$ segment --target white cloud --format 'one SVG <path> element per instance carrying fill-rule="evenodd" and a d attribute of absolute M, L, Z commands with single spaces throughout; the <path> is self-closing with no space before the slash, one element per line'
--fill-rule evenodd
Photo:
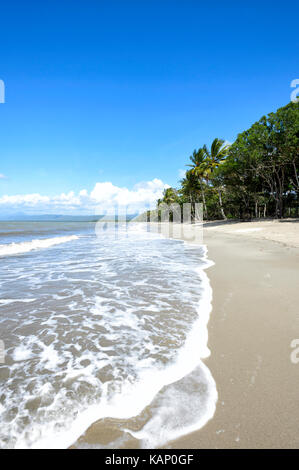
<path fill-rule="evenodd" d="M 5 175 L 0 173 L 0 179 L 4 179 L 7 177 Z"/>
<path fill-rule="evenodd" d="M 157 179 L 150 181 L 137 183 L 131 190 L 125 187 L 119 187 L 114 185 L 110 182 L 97 182 L 90 193 L 84 188 L 77 195 L 72 191 L 66 194 L 65 193 L 55 196 L 44 196 L 37 193 L 31 194 L 7 196 L 9 195 L 0 196 L 0 206 L 1 210 L 14 212 L 15 211 L 42 213 L 58 213 L 62 214 L 79 213 L 99 214 L 113 210 L 116 206 L 120 206 L 119 212 L 123 212 L 127 211 L 132 213 L 155 207 L 157 199 L 161 197 L 163 190 L 170 186 Z"/>
<path fill-rule="evenodd" d="M 186 170 L 180 169 L 178 171 L 179 178 L 184 178 L 186 174 Z"/>

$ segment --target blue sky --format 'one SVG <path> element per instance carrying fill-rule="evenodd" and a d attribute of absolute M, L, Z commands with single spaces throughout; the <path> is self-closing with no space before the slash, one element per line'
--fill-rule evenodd
<path fill-rule="evenodd" d="M 290 100 L 290 82 L 299 77 L 298 56 L 298 7 L 295 3 L 262 1 L 238 2 L 208 2 L 185 0 L 62 1 L 40 2 L 7 2 L 1 5 L 0 53 L 0 77 L 6 85 L 6 102 L 0 105 L 0 175 L 0 199 L 2 210 L 17 209 L 44 211 L 49 208 L 37 199 L 26 206 L 21 199 L 6 199 L 10 196 L 36 194 L 49 198 L 49 204 L 61 194 L 77 194 L 84 189 L 89 195 L 98 184 L 109 182 L 116 188 L 137 193 L 143 182 L 152 182 L 158 195 L 165 184 L 176 185 L 193 149 L 218 137 L 232 142 L 238 134 L 263 115 L 284 105 Z M 90 211 L 86 205 L 77 200 L 77 206 L 70 205 L 70 210 Z M 63 204 L 53 209 L 64 211 Z M 148 183 L 144 183 L 145 190 L 150 189 Z M 97 187 L 105 192 L 108 187 Z"/>

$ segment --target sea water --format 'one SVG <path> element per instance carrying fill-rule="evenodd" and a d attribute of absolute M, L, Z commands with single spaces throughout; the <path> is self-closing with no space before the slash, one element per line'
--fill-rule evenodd
<path fill-rule="evenodd" d="M 168 442 L 203 426 L 214 414 L 217 395 L 215 383 L 209 370 L 201 360 L 209 355 L 207 325 L 211 309 L 211 290 L 205 270 L 208 265 L 205 246 L 190 246 L 179 240 L 168 239 L 140 224 L 120 224 L 106 223 L 97 225 L 85 222 L 0 222 L 0 339 L 5 345 L 4 363 L 0 364 L 0 448 L 68 447 L 73 444 L 93 422 L 106 418 L 128 420 L 141 415 L 139 429 L 131 429 L 129 424 L 123 430 L 124 436 L 135 437 L 140 447 L 166 447 Z M 99 443 L 100 447 L 117 446 L 117 442 Z"/>

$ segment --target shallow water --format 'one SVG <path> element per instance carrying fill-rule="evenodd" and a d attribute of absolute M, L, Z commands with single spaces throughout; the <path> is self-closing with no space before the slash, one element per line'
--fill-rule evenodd
<path fill-rule="evenodd" d="M 0 227 L 0 339 L 5 342 L 5 364 L 0 365 L 0 447 L 68 447 L 96 420 L 107 417 L 125 419 L 140 415 L 149 404 L 151 411 L 138 430 L 126 429 L 127 433 L 139 440 L 142 447 L 155 447 L 163 445 L 170 440 L 200 427 L 213 415 L 217 398 L 215 383 L 209 371 L 200 359 L 208 355 L 206 325 L 210 311 L 211 292 L 204 268 L 207 264 L 204 247 L 190 247 L 180 241 L 162 238 L 159 234 L 147 232 L 141 224 L 118 225 L 116 231 L 114 224 L 100 224 L 96 232 L 93 223 L 1 222 Z"/>

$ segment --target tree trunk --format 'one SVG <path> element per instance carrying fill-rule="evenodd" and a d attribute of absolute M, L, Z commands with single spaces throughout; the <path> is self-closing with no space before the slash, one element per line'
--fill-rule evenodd
<path fill-rule="evenodd" d="M 224 212 L 222 200 L 221 191 L 219 187 L 218 190 L 219 202 L 221 214 L 223 219 L 226 220 L 227 218 Z"/>
<path fill-rule="evenodd" d="M 283 218 L 283 200 L 282 195 L 280 195 L 279 206 L 279 217 L 280 219 Z"/>
<path fill-rule="evenodd" d="M 195 201 L 194 201 L 192 196 L 190 192 L 190 196 L 191 210 L 191 215 L 190 213 L 191 219 L 191 223 L 194 223 L 195 219 Z"/>
<path fill-rule="evenodd" d="M 207 209 L 205 196 L 204 191 L 201 180 L 200 182 L 202 195 L 203 203 L 204 215 L 204 219 L 205 217 L 208 221 L 208 214 Z"/>
<path fill-rule="evenodd" d="M 278 172 L 280 171 L 276 171 L 276 175 L 278 183 L 277 185 L 278 191 L 278 216 L 279 218 L 283 218 L 283 208 L 284 210 L 283 203 L 284 183 L 285 177 L 283 167 L 280 173 Z"/>

